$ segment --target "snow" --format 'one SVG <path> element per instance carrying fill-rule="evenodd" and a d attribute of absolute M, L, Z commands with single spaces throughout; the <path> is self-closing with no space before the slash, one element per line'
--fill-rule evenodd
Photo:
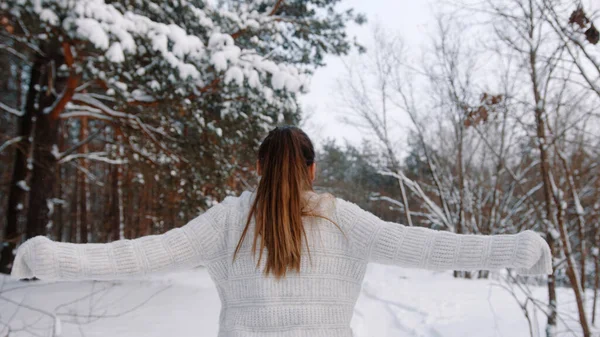
<path fill-rule="evenodd" d="M 574 200 L 576 211 L 576 213 L 580 216 L 586 215 L 585 214 L 585 212 L 580 202 L 580 200 L 575 191 L 574 194 Z"/>
<path fill-rule="evenodd" d="M 26 181 L 22 180 L 21 180 L 16 183 L 16 184 L 18 187 L 24 191 L 28 192 L 30 191 L 30 187 L 28 186 Z"/>
<path fill-rule="evenodd" d="M 182 63 L 177 63 L 176 66 L 179 70 L 179 76 L 184 79 L 190 78 L 195 79 L 200 78 L 201 74 L 200 73 L 194 65 Z"/>
<path fill-rule="evenodd" d="M 226 46 L 232 46 L 234 45 L 234 41 L 231 35 L 219 33 L 220 32 L 214 32 L 209 38 L 208 43 L 208 47 L 213 49 Z"/>
<path fill-rule="evenodd" d="M 249 72 L 248 79 L 248 85 L 252 88 L 258 88 L 260 85 L 260 80 L 258 72 L 256 70 L 252 70 Z"/>
<path fill-rule="evenodd" d="M 54 327 L 53 336 L 56 337 L 60 337 L 62 334 L 62 323 L 59 317 L 55 315 L 54 320 L 55 318 Z"/>
<path fill-rule="evenodd" d="M 560 234 L 557 229 L 552 228 L 549 232 L 553 239 L 556 241 L 560 240 Z"/>
<path fill-rule="evenodd" d="M 53 26 L 58 25 L 59 21 L 59 20 L 58 16 L 51 10 L 46 8 L 40 11 L 40 19 L 43 21 L 48 23 Z"/>
<path fill-rule="evenodd" d="M 48 210 L 48 217 L 51 218 L 51 217 L 54 213 L 54 203 L 52 199 L 48 199 L 47 198 L 46 203 Z"/>
<path fill-rule="evenodd" d="M 133 99 L 136 101 L 147 102 L 151 102 L 155 101 L 155 98 L 151 95 L 147 93 L 146 93 L 142 90 L 138 89 L 134 89 L 131 94 Z"/>
<path fill-rule="evenodd" d="M 227 60 L 225 57 L 224 53 L 220 52 L 217 52 L 211 56 L 211 62 L 217 71 L 222 71 L 226 69 L 227 67 Z"/>
<path fill-rule="evenodd" d="M 166 35 L 153 35 L 155 36 L 151 37 L 152 43 L 152 48 L 157 51 L 166 52 L 168 51 L 168 40 Z"/>
<path fill-rule="evenodd" d="M 11 145 L 17 143 L 21 141 L 23 137 L 19 136 L 17 137 L 15 137 L 6 141 L 2 144 L 0 144 L 0 152 L 1 152 L 6 148 Z"/>
<path fill-rule="evenodd" d="M 239 86 L 243 85 L 244 75 L 242 69 L 236 66 L 232 66 L 234 67 L 229 68 L 225 74 L 225 76 L 224 80 L 225 84 L 228 84 L 233 81 L 234 82 Z"/>
<path fill-rule="evenodd" d="M 543 109 L 543 100 L 538 100 L 537 104 L 536 105 L 536 110 L 538 110 L 538 111 Z"/>
<path fill-rule="evenodd" d="M 62 156 L 62 155 L 59 150 L 58 146 L 55 144 L 52 145 L 51 153 L 56 159 L 60 159 Z"/>
<path fill-rule="evenodd" d="M 179 58 L 183 58 L 189 55 L 198 59 L 199 59 L 203 56 L 205 47 L 203 42 L 199 37 L 192 35 L 187 35 L 186 31 L 182 28 L 176 25 L 172 24 L 168 26 L 170 28 L 169 35 L 170 40 L 173 41 L 173 45 L 172 50 L 173 54 Z"/>
<path fill-rule="evenodd" d="M 275 72 L 272 77 L 271 83 L 274 89 L 279 90 L 283 89 L 285 84 L 286 78 L 286 74 L 283 72 Z"/>
<path fill-rule="evenodd" d="M 567 202 L 563 200 L 560 204 L 562 209 L 565 210 L 569 207 L 568 206 Z"/>
<path fill-rule="evenodd" d="M 126 60 L 122 50 L 121 45 L 119 42 L 115 42 L 117 43 L 113 43 L 106 53 L 107 54 L 105 54 L 108 60 L 115 63 L 120 63 Z"/>
<path fill-rule="evenodd" d="M 277 107 L 294 109 L 297 102 L 281 91 L 296 93 L 307 87 L 310 70 L 287 60 L 271 61 L 269 53 L 263 55 L 273 41 L 284 34 L 294 34 L 290 23 L 281 22 L 267 11 L 256 11 L 261 2 L 240 3 L 237 7 L 222 6 L 214 2 L 187 3 L 186 8 L 192 16 L 194 27 L 201 26 L 205 29 L 201 36 L 178 21 L 161 20 L 160 11 L 171 10 L 150 3 L 149 8 L 132 11 L 114 5 L 103 0 L 83 0 L 73 1 L 51 0 L 35 0 L 32 7 L 27 1 L 17 1 L 13 9 L 15 15 L 37 15 L 47 24 L 57 26 L 71 39 L 85 41 L 98 52 L 99 56 L 90 59 L 86 66 L 90 72 L 108 84 L 106 95 L 113 96 L 118 89 L 120 98 L 130 99 L 133 90 L 140 89 L 147 93 L 171 85 L 175 86 L 172 94 L 185 97 L 212 82 L 215 75 L 226 83 L 235 83 L 241 92 Z M 242 29 L 251 30 L 269 28 L 274 30 L 273 39 L 262 40 L 254 37 L 251 43 L 243 42 L 243 50 L 231 34 Z M 154 61 L 146 68 L 129 68 L 140 58 L 148 58 Z M 153 82 L 152 74 L 156 71 L 168 74 L 166 83 Z M 102 62 L 124 63 L 122 67 L 103 67 Z M 0 106 L 11 113 L 20 114 L 16 109 Z M 226 113 L 238 113 L 233 104 Z M 132 73 L 145 78 L 131 78 Z M 119 86 L 117 80 L 127 85 Z M 140 88 L 140 84 L 147 86 Z"/>
<path fill-rule="evenodd" d="M 257 29 L 261 26 L 260 25 L 256 20 L 251 20 L 253 19 L 246 21 L 245 26 L 250 29 Z"/>
<path fill-rule="evenodd" d="M 109 38 L 108 36 L 98 21 L 90 18 L 81 18 L 76 20 L 77 31 L 76 31 L 79 36 L 87 39 L 94 44 L 94 46 L 100 49 L 104 50 L 109 47 Z"/>
<path fill-rule="evenodd" d="M 198 23 L 203 26 L 204 26 L 209 29 L 214 27 L 214 24 L 212 20 L 208 17 L 204 11 L 192 6 L 190 8 L 194 14 L 198 17 Z"/>
<path fill-rule="evenodd" d="M 83 282 L 51 283 L 42 281 L 23 283 L 10 279 L 4 275 L 0 275 L 0 316 L 10 318 L 11 337 L 29 336 L 28 331 L 15 331 L 28 324 L 41 335 L 51 335 L 52 329 L 61 331 L 64 336 L 113 336 L 117 337 L 146 336 L 210 337 L 217 335 L 220 303 L 218 294 L 205 268 L 201 267 L 192 270 L 140 279 L 110 282 Z M 528 324 L 518 304 L 500 281 L 454 279 L 451 272 L 440 273 L 370 264 L 351 324 L 356 337 L 404 337 L 529 336 Z M 570 289 L 558 287 L 557 294 L 560 317 L 557 337 L 581 336 L 576 320 L 576 305 Z M 541 310 L 532 313 L 536 336 L 543 336 L 546 321 Z M 547 301 L 547 290 L 543 287 L 529 286 L 534 297 L 543 303 Z M 16 310 L 19 303 L 39 311 L 23 308 Z M 0 325 L 0 335 L 6 334 L 6 326 Z M 524 296 L 517 292 L 518 299 L 523 300 Z"/>
<path fill-rule="evenodd" d="M 149 85 L 150 88 L 156 90 L 160 90 L 161 86 L 159 82 L 155 80 L 152 80 Z"/>
<path fill-rule="evenodd" d="M 19 117 L 23 116 L 24 114 L 23 112 L 13 108 L 0 102 L 0 109 Z"/>
<path fill-rule="evenodd" d="M 119 81 L 119 82 L 114 83 L 115 87 L 120 90 L 126 93 L 128 86 L 126 83 L 122 82 Z"/>

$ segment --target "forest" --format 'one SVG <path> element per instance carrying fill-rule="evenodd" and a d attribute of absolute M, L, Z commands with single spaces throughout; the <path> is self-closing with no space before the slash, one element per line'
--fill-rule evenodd
<path fill-rule="evenodd" d="M 370 41 L 357 41 L 346 32 L 349 25 L 365 25 L 367 17 L 352 9 L 341 9 L 339 0 L 213 0 L 4 0 L 0 8 L 0 272 L 9 274 L 15 249 L 26 239 L 42 234 L 58 241 L 81 243 L 106 242 L 161 233 L 184 224 L 228 195 L 235 195 L 256 185 L 255 160 L 258 144 L 270 129 L 281 124 L 303 125 L 310 117 L 299 104 L 299 97 L 307 91 L 312 74 L 325 65 L 325 56 L 341 56 L 346 67 L 335 89 L 341 121 L 372 135 L 359 145 L 328 140 L 318 145 L 318 173 L 314 188 L 354 202 L 385 220 L 466 234 L 508 234 L 530 229 L 542 234 L 552 249 L 554 273 L 548 277 L 526 278 L 508 273 L 509 283 L 544 285 L 548 296 L 543 301 L 530 296 L 520 305 L 527 320 L 534 307 L 546 317 L 544 337 L 562 336 L 557 328 L 562 319 L 557 289 L 568 288 L 576 303 L 576 317 L 582 337 L 592 337 L 596 331 L 600 277 L 600 35 L 599 9 L 575 0 L 444 1 L 436 13 L 433 32 L 417 60 L 408 52 L 401 36 L 372 21 Z M 455 279 L 491 278 L 488 272 L 454 272 Z M 530 320 L 530 336 L 538 336 Z"/>

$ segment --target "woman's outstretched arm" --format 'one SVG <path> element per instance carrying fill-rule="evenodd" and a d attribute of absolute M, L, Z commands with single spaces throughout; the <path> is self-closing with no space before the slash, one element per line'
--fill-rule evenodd
<path fill-rule="evenodd" d="M 434 270 L 494 270 L 506 268 L 515 268 L 519 274 L 525 275 L 552 274 L 552 263 L 551 252 L 547 243 L 540 235 L 530 230 L 515 234 L 489 235 L 459 234 L 420 227 L 410 227 L 395 223 L 386 222 L 348 202 L 339 201 L 338 216 L 351 222 L 350 231 L 354 249 L 371 262 Z"/>
<path fill-rule="evenodd" d="M 27 278 L 36 277 L 43 280 L 51 280 L 116 279 L 144 275 L 150 273 L 190 268 L 204 263 L 217 253 L 223 220 L 226 210 L 220 203 L 181 227 L 170 230 L 161 235 L 151 235 L 129 240 L 125 239 L 103 244 L 95 243 L 79 244 L 56 242 L 42 236 L 35 237 L 23 243 L 17 251 L 11 274 L 14 278 Z"/>

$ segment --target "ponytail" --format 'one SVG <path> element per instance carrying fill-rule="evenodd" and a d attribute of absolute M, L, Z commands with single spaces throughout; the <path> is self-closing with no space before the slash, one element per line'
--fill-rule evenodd
<path fill-rule="evenodd" d="M 256 195 L 249 212 L 245 227 L 235 250 L 233 257 L 234 261 L 247 234 L 251 219 L 255 219 L 255 230 L 252 250 L 256 255 L 257 239 L 261 236 L 257 266 L 260 264 L 265 246 L 267 251 L 265 274 L 271 273 L 277 278 L 284 277 L 288 269 L 300 271 L 302 246 L 302 239 L 306 240 L 306 233 L 302 221 L 302 216 L 307 215 L 304 211 L 303 191 L 312 191 L 312 180 L 310 176 L 310 167 L 314 162 L 315 153 L 311 141 L 303 131 L 295 127 L 278 127 L 271 131 L 260 146 L 258 156 L 258 166 L 261 176 Z"/>

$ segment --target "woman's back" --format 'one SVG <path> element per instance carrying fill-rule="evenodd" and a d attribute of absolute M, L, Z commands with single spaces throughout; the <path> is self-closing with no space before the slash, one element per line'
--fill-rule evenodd
<path fill-rule="evenodd" d="M 252 240 L 245 240 L 232 265 L 231 260 L 247 218 L 253 194 L 245 191 L 239 198 L 231 198 L 223 203 L 227 205 L 225 212 L 223 237 L 217 257 L 206 265 L 216 285 L 222 302 L 220 321 L 220 336 L 351 336 L 350 323 L 354 306 L 358 297 L 366 268 L 366 261 L 352 254 L 350 243 L 343 233 L 344 228 L 339 228 L 329 220 L 335 221 L 335 201 L 326 195 L 318 205 L 320 214 L 328 218 L 314 217 L 304 217 L 304 223 L 307 234 L 308 248 L 303 247 L 300 272 L 289 271 L 284 278 L 278 279 L 274 275 L 265 276 L 264 269 L 266 259 L 262 259 L 260 265 L 256 269 L 256 258 L 252 251 Z M 254 231 L 254 222 L 250 222 L 249 233 Z M 311 193 L 314 199 L 317 194 Z"/>

